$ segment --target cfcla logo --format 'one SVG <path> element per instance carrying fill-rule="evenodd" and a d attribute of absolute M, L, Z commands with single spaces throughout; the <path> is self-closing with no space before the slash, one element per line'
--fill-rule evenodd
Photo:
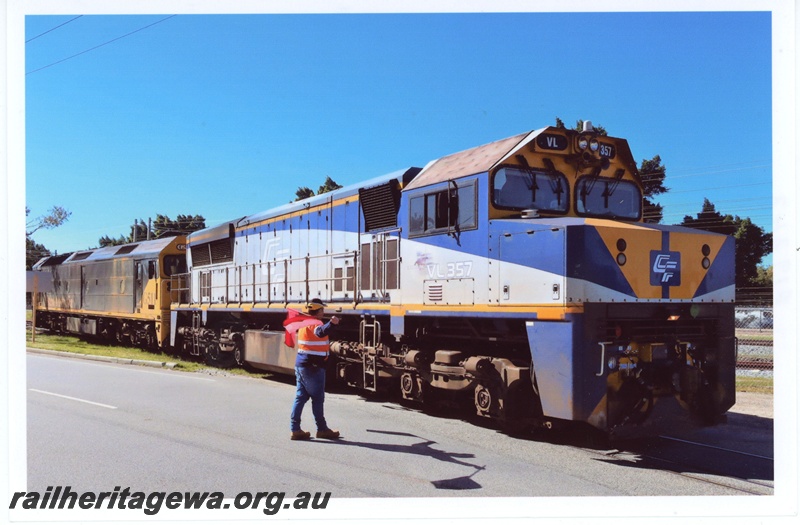
<path fill-rule="evenodd" d="M 651 251 L 651 268 L 650 281 L 652 286 L 680 286 L 680 252 L 667 252 Z"/>

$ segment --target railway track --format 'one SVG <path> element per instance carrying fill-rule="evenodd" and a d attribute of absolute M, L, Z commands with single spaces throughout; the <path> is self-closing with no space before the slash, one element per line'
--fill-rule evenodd
<path fill-rule="evenodd" d="M 751 359 L 747 359 L 743 360 L 738 360 L 736 364 L 736 369 L 750 369 L 769 370 L 773 370 L 773 362 L 771 361 Z"/>

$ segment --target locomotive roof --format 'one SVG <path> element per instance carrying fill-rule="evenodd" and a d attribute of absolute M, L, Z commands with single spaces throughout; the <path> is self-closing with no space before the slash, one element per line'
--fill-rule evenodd
<path fill-rule="evenodd" d="M 439 158 L 428 163 L 422 171 L 404 190 L 417 188 L 489 171 L 494 167 L 500 165 L 542 133 L 555 128 L 547 127 L 510 137 Z M 638 173 L 626 140 L 622 139 L 615 139 L 620 148 L 619 153 L 630 167 L 633 175 Z M 564 130 L 556 130 L 563 133 Z"/>
<path fill-rule="evenodd" d="M 62 260 L 54 264 L 67 264 L 86 261 L 88 262 L 126 257 L 133 258 L 145 258 L 158 255 L 168 246 L 175 241 L 176 237 L 168 237 L 152 240 L 147 240 L 123 245 L 111 246 L 90 250 L 79 251 L 68 255 L 65 260 L 63 255 L 50 257 L 39 262 L 36 266 L 49 266 L 48 261 L 53 260 L 57 258 Z"/>
<path fill-rule="evenodd" d="M 306 209 L 332 201 L 358 195 L 359 189 L 384 184 L 393 179 L 402 180 L 418 172 L 420 168 L 408 168 L 389 173 L 360 183 L 347 186 L 322 194 L 311 197 L 237 219 L 219 224 L 190 234 L 187 240 L 190 246 L 229 237 L 231 229 L 244 228 L 255 223 Z"/>
<path fill-rule="evenodd" d="M 544 130 L 543 129 L 499 140 L 485 145 L 472 148 L 431 161 L 423 170 L 405 189 L 412 189 L 465 176 L 488 171 L 494 165 Z"/>
<path fill-rule="evenodd" d="M 389 173 L 360 183 L 343 187 L 333 191 L 304 199 L 300 201 L 294 202 L 275 208 L 244 217 L 234 224 L 238 227 L 244 227 L 257 222 L 319 205 L 330 201 L 358 195 L 359 189 L 384 184 L 393 179 L 402 180 L 406 173 L 416 168 L 408 168 Z"/>

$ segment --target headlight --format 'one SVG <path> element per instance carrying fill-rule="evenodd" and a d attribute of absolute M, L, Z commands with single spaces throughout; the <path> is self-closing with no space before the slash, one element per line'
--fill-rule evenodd
<path fill-rule="evenodd" d="M 615 370 L 617 367 L 617 359 L 614 357 L 610 357 L 607 362 L 607 363 L 609 370 Z"/>
<path fill-rule="evenodd" d="M 599 144 L 597 140 L 596 139 L 592 139 L 589 144 L 590 149 L 594 152 L 596 152 L 599 148 Z"/>
<path fill-rule="evenodd" d="M 585 150 L 588 146 L 588 139 L 584 137 L 580 137 L 578 141 L 578 145 L 581 150 Z"/>

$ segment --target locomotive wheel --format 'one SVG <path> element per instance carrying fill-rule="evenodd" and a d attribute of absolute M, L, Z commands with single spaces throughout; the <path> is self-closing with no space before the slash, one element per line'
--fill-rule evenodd
<path fill-rule="evenodd" d="M 235 361 L 238 366 L 244 366 L 244 350 L 243 345 L 239 342 L 237 342 L 233 351 L 232 354 Z"/>
<path fill-rule="evenodd" d="M 146 341 L 146 347 L 151 350 L 157 350 L 158 346 L 155 332 L 155 328 L 151 325 L 146 326 L 146 333 L 145 337 Z"/>
<path fill-rule="evenodd" d="M 481 384 L 478 384 L 475 389 L 474 398 L 475 406 L 479 414 L 483 415 L 484 414 L 488 415 L 493 403 L 493 397 L 491 392 L 488 388 Z"/>
<path fill-rule="evenodd" d="M 219 345 L 216 343 L 211 343 L 206 346 L 205 359 L 206 363 L 210 365 L 216 365 L 219 361 L 221 351 Z"/>
<path fill-rule="evenodd" d="M 420 393 L 416 377 L 412 374 L 406 373 L 400 377 L 400 386 L 403 399 L 410 400 L 418 400 L 420 397 Z"/>

